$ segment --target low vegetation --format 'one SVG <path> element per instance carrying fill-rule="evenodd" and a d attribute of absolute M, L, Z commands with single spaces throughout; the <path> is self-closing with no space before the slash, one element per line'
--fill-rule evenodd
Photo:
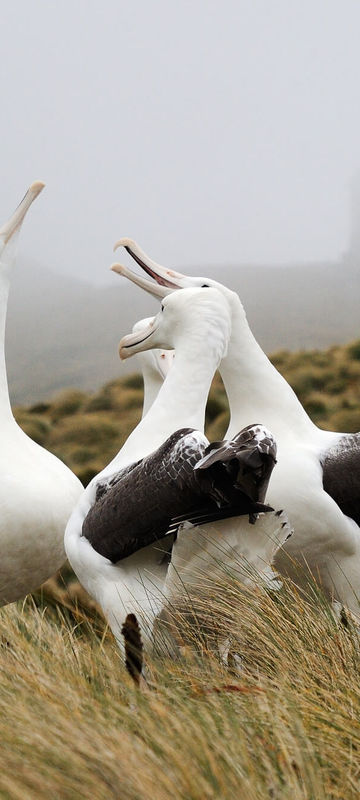
<path fill-rule="evenodd" d="M 185 640 L 181 659 L 158 654 L 147 658 L 147 685 L 139 692 L 132 683 L 101 613 L 79 585 L 68 567 L 30 598 L 2 609 L 0 617 L 1 722 L 0 797 L 9 800 L 34 799 L 149 800 L 234 800 L 356 800 L 360 791 L 360 643 L 351 618 L 339 622 L 314 586 L 307 602 L 289 585 L 276 594 L 246 589 L 228 574 L 201 597 L 187 597 L 191 618 L 178 611 L 174 618 Z M 27 432 L 63 459 L 85 483 L 111 459 L 141 415 L 142 391 L 138 375 L 111 382 L 93 396 L 71 390 L 58 395 L 52 402 L 17 409 L 16 417 Z M 360 428 L 360 341 L 346 347 L 331 348 L 328 352 L 277 353 L 272 360 L 294 387 L 313 420 L 323 427 L 352 431 Z M 210 438 L 219 438 L 226 429 L 228 409 L 220 377 L 215 378 L 208 406 L 207 428 Z M 220 660 L 214 642 L 225 632 L 230 634 L 232 656 L 241 653 L 241 671 L 231 672 Z"/>
<path fill-rule="evenodd" d="M 324 601 L 314 593 L 313 602 L 308 605 L 288 586 L 275 599 L 259 591 L 244 590 L 228 577 L 226 585 L 216 585 L 203 602 L 190 600 L 193 613 L 187 645 L 180 660 L 163 657 L 147 658 L 147 685 L 139 692 L 125 672 L 121 657 L 106 627 L 96 628 L 80 615 L 76 623 L 63 607 L 39 610 L 32 601 L 3 608 L 0 618 L 1 721 L 0 792 L 1 798 L 72 800 L 76 798 L 138 800 L 232 800 L 239 797 L 248 800 L 356 800 L 360 787 L 360 728 L 359 645 L 350 621 L 340 627 Z M 233 675 L 220 661 L 210 644 L 219 630 L 231 632 L 232 641 L 243 657 L 241 674 Z M 202 643 L 196 649 L 190 645 L 195 641 Z"/>
<path fill-rule="evenodd" d="M 41 403 L 28 407 L 18 407 L 15 412 L 18 422 L 31 437 L 61 458 L 79 477 L 85 484 L 106 465 L 116 453 L 141 417 L 142 401 L 142 378 L 138 375 L 131 375 L 106 384 L 100 391 L 91 395 L 73 389 L 64 391 L 48 403 Z M 292 386 L 304 406 L 315 423 L 326 429 L 352 432 L 360 430 L 360 340 L 347 346 L 333 347 L 326 351 L 277 352 L 271 359 L 274 364 Z M 214 440 L 224 435 L 229 419 L 227 401 L 220 376 L 214 378 L 207 409 L 207 434 Z"/>

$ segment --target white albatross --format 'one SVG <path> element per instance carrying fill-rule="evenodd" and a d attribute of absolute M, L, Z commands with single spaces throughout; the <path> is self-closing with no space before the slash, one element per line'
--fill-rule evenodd
<path fill-rule="evenodd" d="M 146 414 L 130 435 L 115 458 L 89 483 L 72 513 L 65 532 L 65 547 L 68 558 L 80 582 L 102 608 L 120 648 L 123 647 L 121 628 L 128 614 L 134 612 L 141 621 L 142 634 L 146 644 L 150 641 L 153 621 L 161 606 L 161 597 L 168 564 L 162 548 L 156 543 L 131 554 L 117 563 L 113 563 L 94 549 L 82 532 L 84 521 L 96 501 L 98 486 L 110 481 L 121 471 L 152 453 L 176 430 L 190 427 L 203 432 L 207 397 L 213 375 L 226 350 L 230 332 L 230 318 L 226 301 L 216 290 L 206 294 L 195 290 L 187 290 L 180 304 L 177 298 L 169 304 L 178 310 L 179 322 L 174 326 L 175 334 L 173 338 L 176 357 L 155 400 Z M 200 366 L 192 357 L 193 350 L 199 346 L 203 356 Z M 169 328 L 174 321 L 174 315 L 170 313 Z M 136 339 L 142 338 L 138 332 L 131 335 Z M 213 333 L 213 318 L 218 323 Z M 190 334 L 184 333 L 184 327 L 190 329 Z"/>
<path fill-rule="evenodd" d="M 141 267 L 156 281 L 157 285 L 117 263 L 111 269 L 124 275 L 158 298 L 162 298 L 172 292 L 192 286 L 216 287 L 227 299 L 231 310 L 232 332 L 226 357 L 222 361 L 219 369 L 228 395 L 231 417 L 226 437 L 230 437 L 252 419 L 258 419 L 272 431 L 278 447 L 277 464 L 269 488 L 268 501 L 273 507 L 286 509 L 294 534 L 276 554 L 274 563 L 277 570 L 304 588 L 308 587 L 310 572 L 313 579 L 319 582 L 329 598 L 346 606 L 359 616 L 360 584 L 360 434 L 348 434 L 323 431 L 313 424 L 290 386 L 270 362 L 256 341 L 249 327 L 243 307 L 237 294 L 214 280 L 201 277 L 190 277 L 163 267 L 149 258 L 132 239 L 121 239 L 114 247 L 123 246 Z"/>
<path fill-rule="evenodd" d="M 225 353 L 230 333 L 230 316 L 226 299 L 216 290 L 189 289 L 165 299 L 161 311 L 144 330 L 126 337 L 119 343 L 122 356 L 154 347 L 174 347 L 176 354 L 175 361 L 154 403 L 113 461 L 89 484 L 72 515 L 66 528 L 65 543 L 68 558 L 80 581 L 102 607 L 120 647 L 122 647 L 122 627 L 128 615 L 132 613 L 138 618 L 146 647 L 151 641 L 152 624 L 163 603 L 163 586 L 168 563 L 164 558 L 164 546 L 158 540 L 164 536 L 174 516 L 190 513 L 188 477 L 191 482 L 196 462 L 202 458 L 208 442 L 203 434 L 206 401 L 214 372 Z M 272 513 L 272 526 L 268 526 L 269 513 L 253 526 L 246 523 L 255 541 L 263 523 L 268 537 L 270 532 L 276 537 L 278 528 L 283 539 L 289 533 L 288 525 L 284 531 L 284 519 Z M 259 440 L 267 436 L 259 426 L 249 437 L 252 449 L 258 450 Z M 221 522 L 228 532 L 234 528 L 234 520 L 228 519 Z M 178 441 L 168 443 L 170 435 L 180 436 L 181 453 L 176 449 Z M 201 518 L 212 519 L 214 511 L 207 508 Z M 201 354 L 199 361 L 193 358 L 193 352 Z M 216 508 L 216 520 L 220 514 Z"/>
<path fill-rule="evenodd" d="M 0 431 L 1 437 L 0 460 L 0 541 L 1 549 L 0 572 L 0 605 L 22 598 L 35 589 L 61 567 L 65 559 L 63 538 L 66 524 L 71 512 L 83 489 L 79 480 L 60 460 L 30 439 L 17 424 L 12 414 L 8 391 L 4 345 L 6 316 L 11 268 L 15 260 L 17 240 L 27 210 L 45 185 L 36 181 L 30 187 L 12 217 L 0 229 L 0 333 L 1 337 L 0 358 Z"/>

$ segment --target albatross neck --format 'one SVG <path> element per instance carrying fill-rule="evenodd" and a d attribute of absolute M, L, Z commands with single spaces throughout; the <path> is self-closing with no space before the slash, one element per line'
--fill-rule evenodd
<path fill-rule="evenodd" d="M 173 364 L 164 382 L 154 403 L 127 440 L 119 454 L 112 463 L 121 466 L 144 457 L 163 443 L 167 437 L 180 428 L 189 427 L 204 431 L 205 411 L 208 394 L 214 373 L 219 364 L 222 352 L 216 339 L 216 334 L 212 333 L 211 337 L 204 336 L 195 343 L 193 337 L 187 336 L 175 344 L 176 354 Z"/>
<path fill-rule="evenodd" d="M 163 379 L 160 375 L 160 373 L 156 371 L 152 364 L 150 365 L 146 359 L 144 359 L 142 364 L 143 386 L 144 395 L 142 416 L 145 417 L 154 402 L 163 383 Z M 137 354 L 136 358 L 138 361 L 141 354 Z M 148 355 L 148 353 L 144 353 L 143 355 Z"/>
<path fill-rule="evenodd" d="M 249 327 L 243 307 L 238 297 L 234 301 L 232 317 L 232 332 L 227 355 L 221 362 L 220 371 L 228 397 L 230 409 L 230 424 L 226 435 L 229 439 L 245 426 L 251 423 L 261 423 L 268 427 L 276 438 L 284 434 L 298 437 L 316 430 L 291 387 L 271 363 L 256 341 Z"/>
<path fill-rule="evenodd" d="M 9 290 L 10 283 L 9 276 L 9 271 L 4 264 L 0 263 L 0 418 L 2 435 L 7 428 L 11 428 L 16 425 L 11 409 L 9 397 L 7 377 L 5 357 L 5 334 L 6 318 Z"/>

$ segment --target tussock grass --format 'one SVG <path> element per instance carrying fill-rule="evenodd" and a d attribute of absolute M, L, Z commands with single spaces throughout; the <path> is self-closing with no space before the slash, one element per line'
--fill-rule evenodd
<path fill-rule="evenodd" d="M 360 786 L 359 649 L 357 637 L 350 620 L 347 628 L 339 625 L 317 589 L 308 604 L 290 586 L 273 595 L 244 588 L 234 579 L 226 582 L 218 582 L 206 596 L 187 597 L 186 613 L 179 607 L 171 622 L 180 626 L 185 645 L 181 660 L 156 655 L 147 659 L 147 685 L 143 691 L 136 690 L 125 672 L 119 652 L 106 628 L 97 635 L 85 617 L 76 623 L 62 606 L 49 610 L 36 608 L 32 600 L 0 610 L 0 705 L 1 716 L 0 797 L 8 798 L 58 798 L 64 800 L 76 798 L 149 800 L 222 798 L 331 800 L 357 798 Z M 242 671 L 234 676 L 220 660 L 211 643 L 226 631 L 231 633 L 232 647 L 242 653 Z"/>
<path fill-rule="evenodd" d="M 360 644 L 350 619 L 346 627 L 338 624 L 318 589 L 313 587 L 310 604 L 289 586 L 274 595 L 243 588 L 233 576 L 207 587 L 206 596 L 186 596 L 159 626 L 157 653 L 147 659 L 148 686 L 141 693 L 134 688 L 102 615 L 70 573 L 49 581 L 33 599 L 0 610 L 0 711 L 1 715 L 0 796 L 3 800 L 81 799 L 178 800 L 265 800 L 355 800 L 360 794 Z M 95 396 L 69 390 L 52 402 L 19 409 L 16 416 L 26 431 L 68 463 L 85 483 L 111 459 L 141 416 L 142 394 L 138 375 L 105 385 Z M 325 352 L 280 353 L 272 359 L 291 384 L 317 424 L 328 429 L 359 430 L 360 390 L 359 341 L 345 347 L 334 347 Z M 220 438 L 226 429 L 228 413 L 219 376 L 215 377 L 207 417 L 209 438 Z M 230 634 L 229 666 L 235 667 L 240 652 L 242 672 L 234 674 L 219 660 L 217 642 Z M 168 638 L 176 632 L 183 657 L 176 660 Z"/>
<path fill-rule="evenodd" d="M 72 469 L 85 485 L 112 459 L 140 419 L 143 399 L 141 375 L 135 374 L 108 383 L 92 395 L 73 389 L 66 390 L 57 395 L 52 402 L 34 404 L 29 408 L 19 408 L 15 410 L 15 416 L 25 432 L 60 458 Z M 301 351 L 297 353 L 282 351 L 272 356 L 271 360 L 298 394 L 300 400 L 315 423 L 326 429 L 353 432 L 360 429 L 360 367 L 359 360 L 360 340 L 345 346 L 333 347 L 326 351 Z M 229 414 L 228 404 L 221 379 L 218 373 L 214 379 L 207 406 L 206 421 L 206 431 L 211 440 L 222 439 L 228 426 Z"/>

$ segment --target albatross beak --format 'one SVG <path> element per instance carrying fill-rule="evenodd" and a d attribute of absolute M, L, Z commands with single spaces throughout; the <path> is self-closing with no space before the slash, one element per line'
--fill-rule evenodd
<path fill-rule="evenodd" d="M 188 285 L 187 276 L 175 271 L 163 267 L 148 257 L 146 254 L 134 240 L 127 238 L 122 238 L 115 243 L 114 247 L 114 251 L 121 246 L 125 248 L 130 255 L 148 275 L 154 279 L 158 284 L 168 288 L 171 291 L 184 288 Z"/>
<path fill-rule="evenodd" d="M 125 277 L 158 299 L 162 299 L 174 290 L 166 288 L 165 287 L 138 275 L 125 266 L 119 263 L 113 263 L 110 268 L 113 271 Z"/>
<path fill-rule="evenodd" d="M 119 344 L 119 354 L 122 361 L 130 357 L 134 354 L 152 348 L 151 336 L 155 333 L 157 327 L 155 323 L 156 317 L 154 317 L 147 326 L 134 333 L 126 335 L 122 338 Z"/>
<path fill-rule="evenodd" d="M 19 230 L 27 212 L 35 198 L 40 194 L 45 185 L 42 181 L 36 181 L 28 189 L 24 197 L 11 217 L 0 229 L 0 236 L 3 240 L 4 244 L 7 244 L 15 232 Z"/>

